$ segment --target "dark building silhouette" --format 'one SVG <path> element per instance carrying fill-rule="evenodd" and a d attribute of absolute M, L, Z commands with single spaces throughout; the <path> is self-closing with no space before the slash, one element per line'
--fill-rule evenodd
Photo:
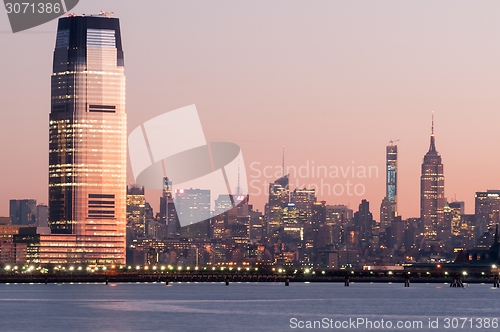
<path fill-rule="evenodd" d="M 393 209 L 392 211 L 393 206 L 392 202 L 386 197 L 385 196 L 381 203 L 380 212 L 380 227 L 381 231 L 383 231 L 388 227 L 390 227 L 392 222 L 394 218 Z"/>
<path fill-rule="evenodd" d="M 174 238 L 179 236 L 181 227 L 179 219 L 177 213 L 172 192 L 172 184 L 168 177 L 163 178 L 163 188 L 162 195 L 160 198 L 160 219 L 163 224 L 167 226 L 167 238 Z"/>
<path fill-rule="evenodd" d="M 289 175 L 285 175 L 280 178 L 269 184 L 269 193 L 268 202 L 266 205 L 266 214 L 268 226 L 268 231 L 271 235 L 278 229 L 283 225 L 282 214 L 283 216 L 283 210 L 289 200 Z"/>
<path fill-rule="evenodd" d="M 36 199 L 15 199 L 10 201 L 10 210 L 9 212 L 12 224 L 13 225 L 36 225 Z"/>
<path fill-rule="evenodd" d="M 455 263 L 462 263 L 474 265 L 483 265 L 500 264 L 500 247 L 498 229 L 498 225 L 496 225 L 496 229 L 492 244 L 488 249 L 480 248 L 471 249 L 471 250 L 460 251 L 455 259 Z"/>
<path fill-rule="evenodd" d="M 133 186 L 129 186 L 131 187 L 127 187 L 127 228 L 130 229 L 131 235 L 135 238 L 145 237 L 146 233 L 146 211 L 145 213 L 146 204 L 144 187 L 141 188 Z"/>
<path fill-rule="evenodd" d="M 354 214 L 353 223 L 356 230 L 358 234 L 358 243 L 360 247 L 365 248 L 369 246 L 369 242 L 372 236 L 372 230 L 375 224 L 372 213 L 369 210 L 369 202 L 364 198 L 359 205 L 358 211 Z"/>

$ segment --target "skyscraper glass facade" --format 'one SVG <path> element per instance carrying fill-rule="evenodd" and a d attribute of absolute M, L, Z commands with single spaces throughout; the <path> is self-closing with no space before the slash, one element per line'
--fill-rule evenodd
<path fill-rule="evenodd" d="M 397 212 L 397 145 L 391 144 L 386 147 L 386 195 L 387 199 L 391 202 L 391 212 L 392 214 L 391 219 L 398 215 Z"/>
<path fill-rule="evenodd" d="M 98 16 L 75 16 L 59 19 L 51 80 L 51 104 L 49 138 L 49 225 L 53 234 L 74 235 L 77 242 L 69 260 L 96 263 L 125 263 L 126 197 L 126 136 L 125 85 L 124 65 L 119 22 L 117 18 Z"/>

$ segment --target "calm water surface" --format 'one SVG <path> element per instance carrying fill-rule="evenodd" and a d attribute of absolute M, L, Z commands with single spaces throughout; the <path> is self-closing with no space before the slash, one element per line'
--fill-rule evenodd
<path fill-rule="evenodd" d="M 351 283 L 351 287 L 344 287 L 342 283 L 292 283 L 287 288 L 281 283 L 231 283 L 228 287 L 223 283 L 175 283 L 168 286 L 158 283 L 90 284 L 0 284 L 0 331 L 49 331 L 53 332 L 82 331 L 254 331 L 312 331 L 308 329 L 291 328 L 291 317 L 301 321 L 319 321 L 324 318 L 339 322 L 362 318 L 373 322 L 378 321 L 423 321 L 422 328 L 398 329 L 357 327 L 324 329 L 317 330 L 349 331 L 500 331 L 500 328 L 476 328 L 476 318 L 484 317 L 500 319 L 500 291 L 488 285 L 472 285 L 466 289 L 451 288 L 444 284 L 413 284 L 408 289 L 401 284 L 379 284 Z M 444 329 L 446 317 L 474 318 L 472 329 L 468 321 L 463 328 Z M 428 328 L 429 317 L 440 324 L 438 329 Z"/>

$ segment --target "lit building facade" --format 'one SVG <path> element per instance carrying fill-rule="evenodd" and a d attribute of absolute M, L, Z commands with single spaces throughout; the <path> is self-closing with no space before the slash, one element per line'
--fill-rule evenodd
<path fill-rule="evenodd" d="M 385 196 L 381 203 L 380 212 L 380 230 L 384 232 L 387 227 L 390 227 L 395 216 L 394 217 L 393 210 L 393 205 L 391 201 L 386 197 Z"/>
<path fill-rule="evenodd" d="M 48 227 L 48 206 L 45 204 L 38 204 L 36 207 L 36 226 L 39 227 Z"/>
<path fill-rule="evenodd" d="M 433 240 L 437 240 L 438 230 L 444 222 L 444 208 L 446 204 L 446 200 L 444 194 L 444 174 L 442 160 L 436 149 L 435 143 L 435 139 L 432 125 L 429 149 L 424 158 L 421 170 L 421 185 L 420 196 L 421 206 L 420 213 L 422 226 L 422 230 L 427 239 Z"/>
<path fill-rule="evenodd" d="M 266 207 L 267 220 L 268 224 L 268 230 L 269 234 L 273 234 L 275 230 L 282 226 L 283 222 L 282 217 L 283 210 L 289 200 L 289 175 L 285 175 L 280 178 L 269 184 L 269 192 L 268 203 Z"/>
<path fill-rule="evenodd" d="M 210 190 L 198 189 L 191 189 L 180 189 L 176 190 L 175 202 L 175 206 L 179 219 L 189 225 L 211 218 L 210 204 L 211 200 Z"/>
<path fill-rule="evenodd" d="M 168 238 L 173 238 L 179 235 L 180 229 L 181 228 L 175 205 L 173 196 L 172 191 L 172 183 L 168 177 L 163 177 L 163 184 L 162 195 L 160 198 L 160 218 L 163 224 L 165 224 L 167 227 Z"/>
<path fill-rule="evenodd" d="M 369 203 L 367 200 L 363 199 L 359 205 L 358 212 L 354 213 L 353 222 L 355 228 L 358 235 L 358 242 L 360 247 L 363 248 L 370 246 L 370 240 L 373 234 L 373 228 L 375 225 L 375 221 L 372 214 L 369 209 Z"/>
<path fill-rule="evenodd" d="M 43 239 L 53 242 L 53 247 L 66 246 L 64 252 L 69 257 L 66 262 L 102 264 L 125 264 L 126 202 L 126 138 L 127 126 L 125 108 L 125 85 L 124 62 L 119 22 L 117 18 L 101 16 L 71 16 L 59 19 L 54 55 L 51 82 L 51 105 L 49 135 L 49 223 L 52 235 Z M 66 260 L 60 249 L 57 254 L 58 261 Z M 51 256 L 43 256 L 49 260 Z"/>
<path fill-rule="evenodd" d="M 293 192 L 290 193 L 290 201 L 293 202 L 299 211 L 299 218 L 301 222 L 306 222 L 310 220 L 312 215 L 312 209 L 313 205 L 316 201 L 315 189 L 310 189 L 304 188 L 300 189 L 296 187 Z"/>
<path fill-rule="evenodd" d="M 141 237 L 145 237 L 146 231 L 146 205 L 145 192 L 144 187 L 140 188 L 138 187 L 132 186 L 127 188 L 127 206 L 126 210 L 127 214 L 127 227 L 130 227 L 133 238 Z"/>
<path fill-rule="evenodd" d="M 392 140 L 386 148 L 386 195 L 387 199 L 391 202 L 391 210 L 392 218 L 398 215 L 397 208 L 397 149 L 397 145 L 394 145 Z"/>
<path fill-rule="evenodd" d="M 476 223 L 479 232 L 483 233 L 489 230 L 491 233 L 496 226 L 500 221 L 500 190 L 488 190 L 485 192 L 476 192 L 475 197 L 475 207 Z"/>

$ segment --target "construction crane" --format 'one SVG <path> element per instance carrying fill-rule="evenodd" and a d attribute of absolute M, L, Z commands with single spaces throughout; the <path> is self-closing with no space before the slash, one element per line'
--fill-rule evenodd
<path fill-rule="evenodd" d="M 99 14 L 101 16 L 110 17 L 114 15 L 114 12 L 110 12 L 104 11 L 101 10 Z"/>
<path fill-rule="evenodd" d="M 389 142 L 389 143 L 391 146 L 395 144 L 393 143 L 400 141 L 400 139 L 394 140 L 391 139 Z"/>

